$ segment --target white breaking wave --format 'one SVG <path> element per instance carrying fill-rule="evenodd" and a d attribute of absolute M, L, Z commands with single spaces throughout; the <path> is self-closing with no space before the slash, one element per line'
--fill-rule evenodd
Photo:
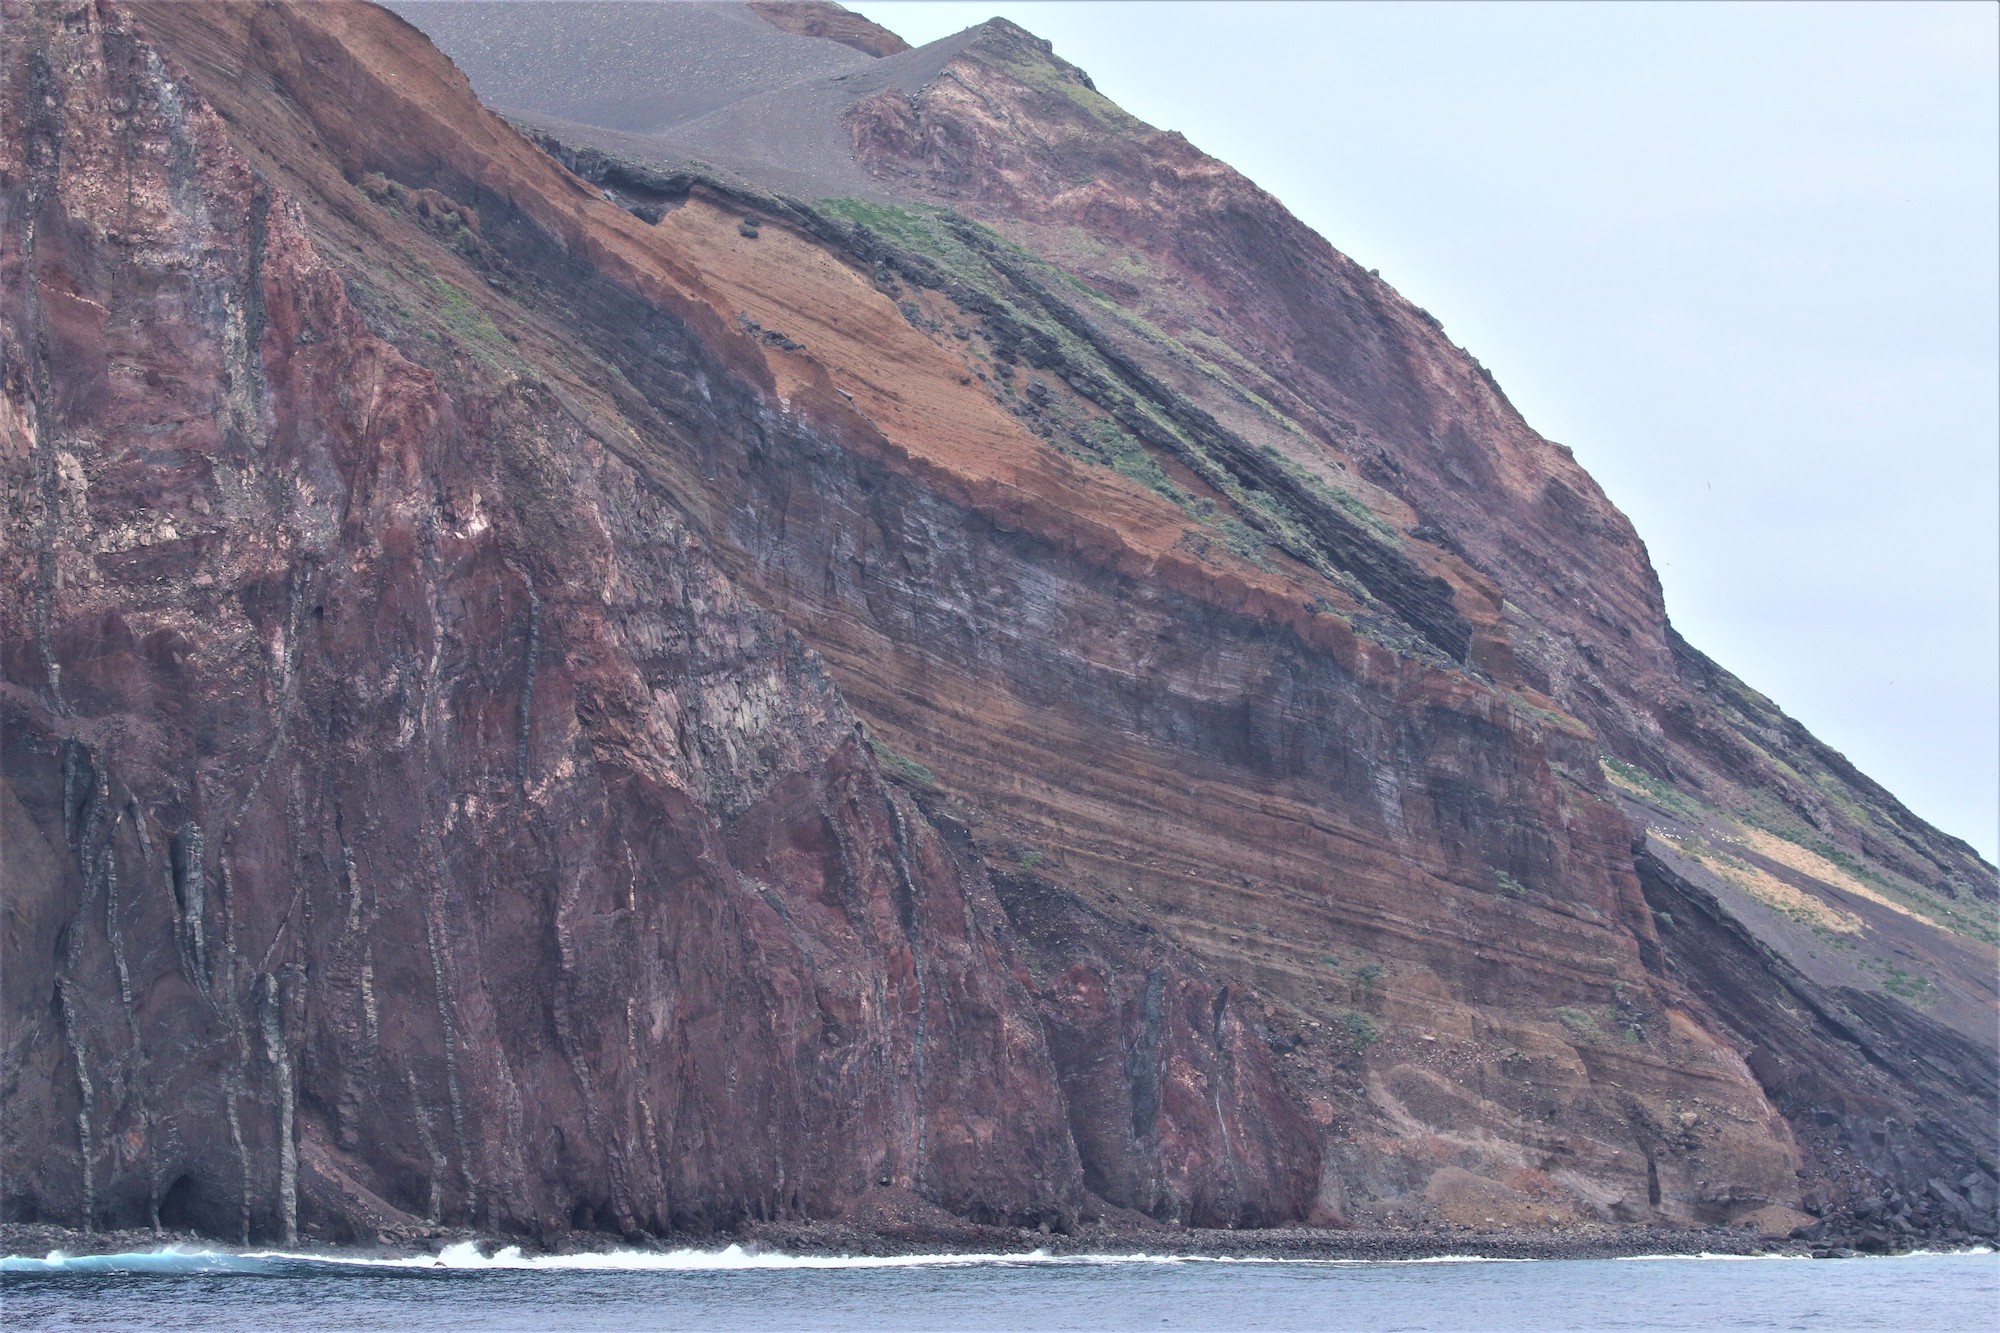
<path fill-rule="evenodd" d="M 1687 1261 L 1704 1261 L 1757 1262 L 1775 1260 L 1796 1260 L 1811 1261 L 1812 1255 L 1797 1253 L 1756 1253 L 1744 1254 L 1700 1252 L 1692 1254 L 1648 1254 L 1613 1256 L 1618 1262 Z"/>
<path fill-rule="evenodd" d="M 1812 1255 L 1799 1253 L 1773 1253 L 1739 1254 L 1702 1252 L 1694 1254 L 1659 1254 L 1616 1256 L 1617 1260 L 1623 1262 L 1646 1261 L 1744 1261 L 1751 1262 L 1772 1261 L 1811 1260 Z M 1860 1254 L 1856 1258 L 1881 1259 L 1958 1258 L 1994 1255 L 1996 1251 L 1989 1247 L 1976 1246 L 1961 1250 L 1936 1250 L 1916 1249 L 1895 1254 L 1873 1255 Z"/>
<path fill-rule="evenodd" d="M 1051 1266 L 1186 1265 L 1301 1265 L 1324 1266 L 1531 1263 L 1535 1260 L 1459 1255 L 1405 1259 L 1307 1258 L 1149 1254 L 1053 1254 L 1044 1250 L 1015 1253 L 942 1253 L 881 1256 L 797 1255 L 730 1245 L 717 1250 L 613 1251 L 529 1256 L 513 1245 L 486 1254 L 476 1242 L 460 1242 L 431 1255 L 373 1256 L 332 1252 L 240 1251 L 167 1247 L 154 1251 L 88 1255 L 0 1256 L 0 1274 L 35 1275 L 250 1275 L 296 1274 L 304 1267 L 326 1271 L 477 1272 L 536 1271 L 699 1272 Z M 1704 1261 L 1751 1262 L 1807 1259 L 1803 1254 L 1622 1255 L 1619 1261 Z M 1992 1256 L 1996 1251 L 1984 1247 L 1955 1252 L 1917 1251 L 1885 1258 Z"/>
<path fill-rule="evenodd" d="M 730 1245 L 718 1250 L 616 1251 L 526 1256 L 514 1245 L 487 1254 L 475 1242 L 460 1242 L 434 1254 L 389 1256 L 271 1251 L 236 1251 L 167 1247 L 156 1251 L 72 1256 L 58 1251 L 41 1258 L 14 1256 L 0 1258 L 0 1274 L 144 1274 L 167 1275 L 296 1273 L 302 1266 L 331 1270 L 387 1270 L 428 1272 L 539 1271 L 722 1272 L 756 1270 L 857 1270 L 923 1267 L 1175 1265 L 1194 1264 L 1297 1265 L 1512 1263 L 1533 1261 L 1460 1255 L 1400 1260 L 1332 1259 L 1144 1254 L 1054 1254 L 1041 1250 L 1019 1253 L 945 1253 L 880 1256 L 794 1255 Z"/>

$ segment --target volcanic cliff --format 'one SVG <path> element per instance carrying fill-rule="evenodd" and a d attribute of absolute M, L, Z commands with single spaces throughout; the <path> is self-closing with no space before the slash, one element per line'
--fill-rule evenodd
<path fill-rule="evenodd" d="M 6 0 L 0 146 L 0 449 L 5 449 L 1 1219 L 90 1227 L 185 1226 L 227 1238 L 644 1235 L 915 1208 L 1016 1227 L 1115 1217 L 1191 1226 L 1831 1225 L 1875 1240 L 1995 1233 L 1996 873 L 1673 633 L 1643 543 L 1566 450 L 1539 437 L 1440 326 L 1230 168 L 1127 116 L 1033 36 L 1000 20 L 918 50 L 834 5 L 419 5 Z"/>

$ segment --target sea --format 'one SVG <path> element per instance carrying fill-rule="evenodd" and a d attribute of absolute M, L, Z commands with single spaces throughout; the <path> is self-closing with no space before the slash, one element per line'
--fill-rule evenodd
<path fill-rule="evenodd" d="M 0 1258 L 0 1327 L 16 1330 L 562 1330 L 942 1330 L 946 1333 L 999 1333 L 1006 1330 L 1688 1330 L 1896 1330 L 1900 1333 L 2000 1331 L 2000 1255 L 1987 1252 L 1837 1259 L 1709 1257 L 1509 1261 L 1469 1257 L 1388 1262 L 1131 1256 L 949 1255 L 853 1258 L 788 1256 L 740 1249 L 531 1257 L 464 1244 L 431 1255 L 394 1259 L 179 1249 L 123 1254 Z"/>

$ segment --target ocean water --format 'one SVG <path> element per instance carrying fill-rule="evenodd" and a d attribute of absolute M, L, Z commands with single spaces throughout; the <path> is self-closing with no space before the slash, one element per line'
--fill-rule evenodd
<path fill-rule="evenodd" d="M 374 1259 L 210 1251 L 0 1259 L 0 1325 L 9 1330 L 621 1330 L 944 1330 L 961 1333 L 1013 1330 L 1690 1330 L 1771 1329 L 1978 1333 L 2000 1330 L 2000 1255 L 1987 1253 L 1837 1260 L 1689 1258 L 1528 1262 L 1465 1258 L 1392 1262 L 1048 1256 L 791 1257 L 737 1249 L 525 1258 L 511 1249 L 489 1255 L 463 1244 L 432 1258 Z"/>

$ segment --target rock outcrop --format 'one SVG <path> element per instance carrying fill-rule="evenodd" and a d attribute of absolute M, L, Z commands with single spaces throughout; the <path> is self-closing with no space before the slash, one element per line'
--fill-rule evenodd
<path fill-rule="evenodd" d="M 824 38 L 872 56 L 889 56 L 909 50 L 909 44 L 894 33 L 828 0 L 748 0 L 747 8 L 777 28 L 801 36 Z"/>
<path fill-rule="evenodd" d="M 768 55 L 768 87 L 678 87 L 646 106 L 709 132 L 757 97 L 842 160 L 694 166 L 630 124 L 509 126 L 419 31 L 374 6 L 9 1 L 4 92 L 5 814 L 4 1215 L 13 1220 L 348 1239 L 462 1225 L 547 1239 L 829 1216 L 888 1191 L 977 1221 L 1061 1227 L 1107 1209 L 1188 1225 L 1726 1223 L 1810 1213 L 1901 1218 L 1902 1234 L 1991 1228 L 1994 874 L 1671 633 L 1642 544 L 1567 453 L 1537 437 L 1435 323 L 1184 141 L 1133 123 L 1027 33 L 1003 24 L 910 52 L 818 5 L 610 18 Z M 817 172 L 872 186 L 797 193 Z"/>
<path fill-rule="evenodd" d="M 8 469 L 20 524 L 9 544 L 7 1211 L 14 1216 L 109 1226 L 165 1222 L 232 1236 L 343 1235 L 447 1220 L 504 1232 L 657 1231 L 794 1212 L 823 1214 L 878 1183 L 918 1192 L 968 1216 L 1032 1223 L 1075 1214 L 1080 1180 L 1039 1025 L 990 887 L 880 775 L 835 687 L 797 637 L 739 597 L 660 495 L 605 450 L 561 392 L 500 366 L 436 374 L 370 332 L 308 233 L 299 204 L 232 148 L 226 126 L 115 10 L 41 6 L 9 14 L 9 82 Z M 449 224 L 477 236 L 469 206 Z"/>

